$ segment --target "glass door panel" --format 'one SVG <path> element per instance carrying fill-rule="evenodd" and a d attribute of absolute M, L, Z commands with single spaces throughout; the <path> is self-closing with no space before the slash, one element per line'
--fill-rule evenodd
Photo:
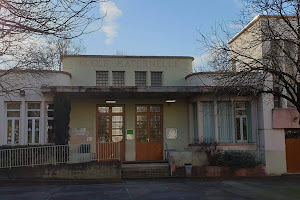
<path fill-rule="evenodd" d="M 110 142 L 108 141 L 118 142 L 123 141 L 124 129 L 124 106 L 119 106 L 113 105 L 111 106 L 98 106 L 97 109 L 98 110 L 97 115 L 98 115 L 97 120 L 98 128 L 97 126 L 98 133 L 97 137 L 99 142 Z"/>

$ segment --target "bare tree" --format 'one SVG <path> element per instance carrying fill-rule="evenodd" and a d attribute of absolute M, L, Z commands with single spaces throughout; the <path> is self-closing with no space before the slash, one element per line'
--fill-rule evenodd
<path fill-rule="evenodd" d="M 224 73 L 215 80 L 220 85 L 230 87 L 244 86 L 256 93 L 272 94 L 274 97 L 274 106 L 279 107 L 283 105 L 282 102 L 291 107 L 295 107 L 300 114 L 300 82 L 299 78 L 300 70 L 300 0 L 245 0 L 244 2 L 246 11 L 240 15 L 241 20 L 230 24 L 239 27 L 244 24 L 252 16 L 251 13 L 260 14 L 251 21 L 248 21 L 248 25 L 237 34 L 224 24 L 218 25 L 218 30 L 214 30 L 212 35 L 203 35 L 200 31 L 201 37 L 200 41 L 204 51 L 212 55 L 212 61 L 220 72 L 231 71 L 230 73 Z"/>
<path fill-rule="evenodd" d="M 61 57 L 65 55 L 76 55 L 83 54 L 86 50 L 85 46 L 82 44 L 82 40 L 67 39 L 61 38 L 52 37 L 48 37 L 42 38 L 39 43 L 33 43 L 21 52 L 20 52 L 18 57 L 14 59 L 22 66 L 30 66 L 31 69 L 55 70 L 61 71 L 62 69 Z"/>
<path fill-rule="evenodd" d="M 26 69 L 38 69 L 56 66 L 60 65 L 56 55 L 60 54 L 70 53 L 78 52 L 76 45 L 74 46 L 69 40 L 99 29 L 101 28 L 101 21 L 103 18 L 98 11 L 99 2 L 105 2 L 105 0 L 87 0 L 85 1 L 79 0 L 0 0 L 0 67 L 5 70 L 0 73 L 0 92 L 8 93 L 12 92 L 12 88 L 6 88 L 11 78 L 10 73 Z M 45 42 L 44 37 L 51 37 L 51 45 L 46 43 L 42 45 L 40 44 Z M 33 56 L 39 53 L 43 53 L 37 56 Z M 38 72 L 34 72 L 36 77 Z M 35 45 L 35 42 L 40 45 Z M 50 59 L 55 58 L 54 61 Z M 28 87 L 24 85 L 22 87 Z"/>

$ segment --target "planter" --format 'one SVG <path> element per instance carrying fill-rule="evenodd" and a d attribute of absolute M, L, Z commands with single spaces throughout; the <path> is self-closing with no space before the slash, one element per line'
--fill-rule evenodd
<path fill-rule="evenodd" d="M 222 171 L 224 170 L 224 167 L 218 166 L 206 166 L 206 177 L 218 177 L 222 175 Z"/>

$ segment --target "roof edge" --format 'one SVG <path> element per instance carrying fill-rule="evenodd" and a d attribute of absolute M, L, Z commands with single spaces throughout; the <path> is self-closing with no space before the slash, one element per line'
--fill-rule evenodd
<path fill-rule="evenodd" d="M 71 73 L 63 71 L 46 70 L 42 70 L 26 69 L 24 70 L 20 69 L 13 69 L 9 70 L 0 70 L 0 73 L 10 71 L 9 73 L 21 73 L 25 72 L 30 73 L 57 73 L 64 74 L 70 76 L 70 78 L 72 77 Z"/>
<path fill-rule="evenodd" d="M 80 57 L 97 58 L 156 58 L 161 59 L 165 58 L 172 59 L 190 59 L 194 60 L 194 57 L 190 56 L 136 56 L 120 55 L 63 55 L 59 58 L 62 60 L 65 58 L 70 57 Z"/>

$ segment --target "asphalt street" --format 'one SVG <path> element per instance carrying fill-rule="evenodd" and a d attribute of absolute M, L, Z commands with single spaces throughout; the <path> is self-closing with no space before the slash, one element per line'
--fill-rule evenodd
<path fill-rule="evenodd" d="M 0 187 L 0 199 L 60 199 L 74 200 L 79 199 L 161 199 L 197 199 L 217 200 L 226 199 L 235 200 L 262 199 L 279 200 L 300 199 L 300 177 L 267 177 L 265 178 L 251 178 L 229 179 L 170 179 L 154 179 L 132 180 L 124 180 L 119 183 L 91 184 L 73 185 L 64 185 L 64 184 L 44 186 L 4 186 Z"/>

